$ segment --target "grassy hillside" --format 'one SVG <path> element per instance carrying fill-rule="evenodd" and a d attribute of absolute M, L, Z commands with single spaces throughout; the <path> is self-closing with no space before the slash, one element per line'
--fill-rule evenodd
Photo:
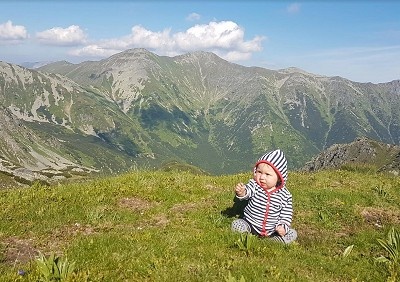
<path fill-rule="evenodd" d="M 230 225 L 235 216 L 233 205 L 233 188 L 238 181 L 248 181 L 250 174 L 222 176 L 210 176 L 174 171 L 148 171 L 134 172 L 114 177 L 83 181 L 49 187 L 37 184 L 23 189 L 0 190 L 0 281 L 38 281 L 44 272 L 40 270 L 39 251 L 42 255 L 42 262 L 62 262 L 73 271 L 68 281 L 386 281 L 398 271 L 399 245 L 397 245 L 397 257 L 389 257 L 388 263 L 377 262 L 376 258 L 388 255 L 377 239 L 386 239 L 390 229 L 400 230 L 400 178 L 353 167 L 348 167 L 335 171 L 323 171 L 311 174 L 290 172 L 288 186 L 293 195 L 295 209 L 293 226 L 300 236 L 295 244 L 283 245 L 268 240 L 242 236 L 231 232 Z M 55 258 L 48 257 L 53 253 Z"/>

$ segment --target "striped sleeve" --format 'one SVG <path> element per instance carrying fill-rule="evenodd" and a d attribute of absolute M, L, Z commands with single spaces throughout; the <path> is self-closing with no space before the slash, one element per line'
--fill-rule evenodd
<path fill-rule="evenodd" d="M 283 202 L 284 204 L 281 211 L 280 218 L 278 225 L 283 225 L 285 229 L 286 233 L 288 231 L 292 221 L 293 213 L 293 209 L 292 196 L 290 192 L 286 189 L 285 189 L 281 192 L 284 192 L 285 196 L 284 195 L 285 200 Z"/>

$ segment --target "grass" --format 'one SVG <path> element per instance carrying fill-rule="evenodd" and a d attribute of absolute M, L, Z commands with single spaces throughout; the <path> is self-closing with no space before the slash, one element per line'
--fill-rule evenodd
<path fill-rule="evenodd" d="M 233 208 L 233 188 L 238 181 L 246 182 L 251 174 L 212 176 L 173 171 L 143 171 L 127 173 L 118 176 L 42 187 L 38 182 L 28 188 L 16 188 L 0 191 L 0 281 L 39 281 L 41 276 L 37 261 L 40 254 L 56 256 L 74 264 L 74 271 L 67 281 L 387 281 L 390 273 L 385 264 L 377 262 L 376 258 L 387 255 L 377 239 L 384 239 L 392 228 L 400 229 L 400 178 L 382 174 L 353 170 L 322 171 L 313 174 L 290 172 L 288 186 L 294 197 L 294 217 L 293 226 L 299 233 L 298 241 L 290 245 L 284 245 L 263 239 L 247 240 L 230 230 L 230 225 L 238 212 Z"/>

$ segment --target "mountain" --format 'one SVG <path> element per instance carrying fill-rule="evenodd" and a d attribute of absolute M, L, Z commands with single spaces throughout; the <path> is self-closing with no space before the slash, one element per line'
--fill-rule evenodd
<path fill-rule="evenodd" d="M 1 149 L 2 158 L 22 167 L 26 166 L 22 159 L 32 159 L 30 169 L 41 169 L 34 161 L 43 158 L 54 164 L 58 162 L 32 146 L 32 140 L 26 139 L 29 131 L 39 135 L 34 143 L 65 159 L 73 166 L 101 172 L 114 172 L 139 167 L 154 168 L 171 161 L 190 164 L 210 173 L 218 174 L 248 171 L 259 156 L 267 150 L 279 147 L 285 151 L 292 169 L 302 167 L 307 160 L 333 144 L 351 142 L 357 137 L 364 136 L 390 144 L 400 144 L 400 80 L 380 84 L 358 83 L 339 77 L 327 77 L 311 74 L 296 68 L 274 71 L 256 67 L 246 67 L 228 62 L 209 52 L 195 52 L 174 57 L 158 56 L 144 49 L 131 49 L 102 60 L 72 64 L 64 61 L 52 63 L 34 70 L 6 63 L 0 63 L 0 102 L 2 113 L 11 117 L 27 134 L 15 135 L 11 129 L 6 140 L 1 140 L 6 146 Z M 10 142 L 18 142 L 26 152 L 35 151 L 20 158 L 14 152 Z"/>
<path fill-rule="evenodd" d="M 41 61 L 39 62 L 25 62 L 21 63 L 21 66 L 26 67 L 24 68 L 36 69 L 43 66 L 47 65 L 54 62 L 50 61 Z"/>
<path fill-rule="evenodd" d="M 346 144 L 335 144 L 312 158 L 301 170 L 309 172 L 327 169 L 337 169 L 347 165 L 367 165 L 367 167 L 373 167 L 378 171 L 382 171 L 391 173 L 395 175 L 400 175 L 400 146 L 383 143 L 367 138 L 363 137 L 361 138 L 357 138 L 353 142 Z"/>

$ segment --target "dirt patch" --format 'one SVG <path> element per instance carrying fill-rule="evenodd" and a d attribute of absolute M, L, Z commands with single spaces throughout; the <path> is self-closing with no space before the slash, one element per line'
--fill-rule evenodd
<path fill-rule="evenodd" d="M 74 237 L 81 234 L 85 235 L 89 235 L 94 233 L 96 232 L 94 228 L 90 225 L 83 225 L 79 223 L 75 223 L 67 226 L 64 226 L 55 231 L 51 236 L 53 240 L 51 241 L 63 241 L 65 242 Z"/>
<path fill-rule="evenodd" d="M 154 222 L 154 224 L 152 225 L 159 227 L 166 227 L 170 220 L 164 215 L 162 214 L 163 215 L 159 215 L 153 218 Z"/>
<path fill-rule="evenodd" d="M 212 191 L 221 191 L 225 189 L 226 188 L 221 187 L 211 184 L 207 184 L 206 186 L 205 184 L 205 189 Z"/>
<path fill-rule="evenodd" d="M 216 203 L 215 199 L 213 199 L 201 198 L 195 202 L 183 203 L 176 204 L 170 209 L 172 212 L 179 213 L 183 213 L 197 209 L 209 208 L 211 206 Z"/>
<path fill-rule="evenodd" d="M 14 237 L 10 237 L 3 239 L 1 248 L 4 252 L 2 263 L 11 264 L 23 264 L 36 258 L 39 253 L 39 251 L 45 254 L 51 252 L 61 254 L 60 250 L 73 238 L 80 234 L 89 235 L 96 232 L 93 227 L 86 225 L 82 225 L 76 222 L 75 224 L 62 227 L 54 231 L 48 238 L 40 239 L 29 238 L 29 239 Z"/>
<path fill-rule="evenodd" d="M 62 254 L 61 250 L 67 245 L 76 237 L 80 235 L 89 235 L 97 232 L 93 227 L 89 225 L 85 225 L 78 223 L 73 223 L 75 224 L 66 225 L 56 229 L 49 235 L 44 238 L 40 240 L 40 246 L 41 252 L 45 254 L 49 253 L 53 253 L 57 254 L 61 256 Z"/>
<path fill-rule="evenodd" d="M 31 260 L 37 256 L 38 251 L 35 247 L 32 239 L 23 239 L 15 237 L 10 237 L 5 239 L 2 243 L 4 244 L 5 253 L 4 254 L 4 258 L 3 262 L 7 264 L 22 264 L 27 262 Z"/>
<path fill-rule="evenodd" d="M 171 209 L 171 211 L 178 213 L 182 213 L 189 210 L 193 210 L 196 206 L 196 204 L 194 203 L 186 203 L 182 204 L 178 204 L 174 205 Z"/>
<path fill-rule="evenodd" d="M 149 209 L 154 206 L 158 204 L 157 203 L 151 202 L 140 198 L 134 197 L 132 198 L 124 198 L 119 201 L 119 206 L 125 208 L 127 208 L 134 211 L 143 211 Z"/>
<path fill-rule="evenodd" d="M 364 220 L 368 223 L 373 225 L 377 227 L 381 227 L 386 224 L 399 224 L 400 222 L 400 215 L 398 212 L 394 211 L 377 208 L 367 207 L 368 208 L 363 208 L 360 213 Z"/>

